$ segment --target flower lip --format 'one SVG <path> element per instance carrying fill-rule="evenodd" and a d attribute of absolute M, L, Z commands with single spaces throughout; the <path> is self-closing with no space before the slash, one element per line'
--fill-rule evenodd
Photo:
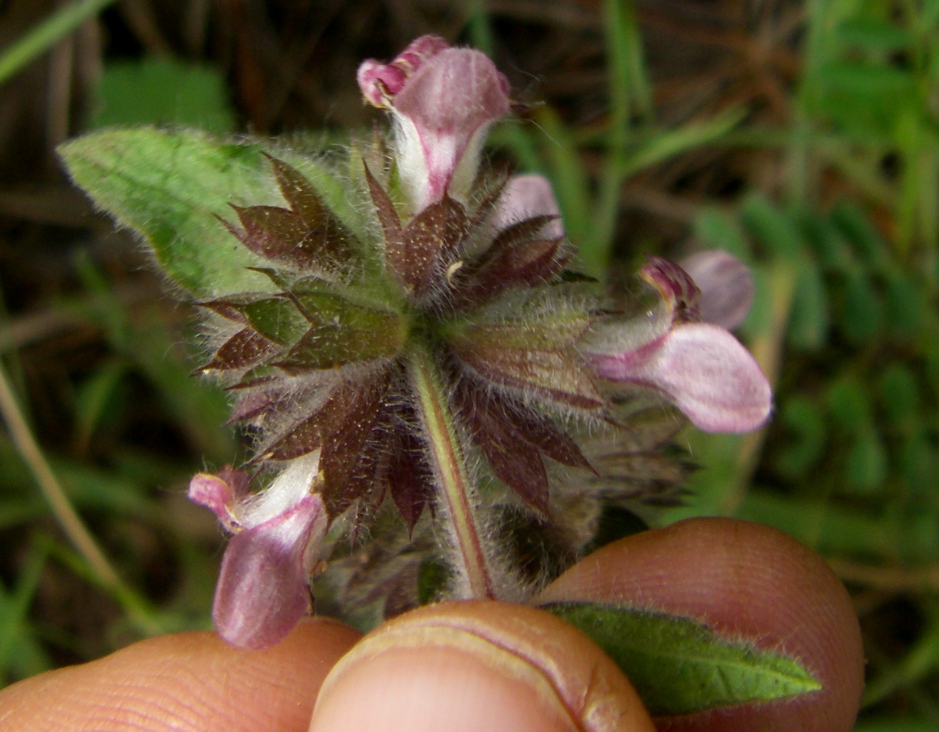
<path fill-rule="evenodd" d="M 228 642 L 239 647 L 257 649 L 270 646 L 282 641 L 309 608 L 308 577 L 309 568 L 304 560 L 311 552 L 311 545 L 318 545 L 324 539 L 328 521 L 320 494 L 308 494 L 288 510 L 233 537 L 224 554 L 213 606 L 213 620 L 220 635 Z"/>
<path fill-rule="evenodd" d="M 626 382 L 655 389 L 666 395 L 699 429 L 710 432 L 744 433 L 759 428 L 769 416 L 772 408 L 772 395 L 770 385 L 752 355 L 726 330 L 716 325 L 704 323 L 691 323 L 675 327 L 664 337 L 635 352 L 616 355 L 593 355 L 588 357 L 598 376 L 613 382 Z"/>

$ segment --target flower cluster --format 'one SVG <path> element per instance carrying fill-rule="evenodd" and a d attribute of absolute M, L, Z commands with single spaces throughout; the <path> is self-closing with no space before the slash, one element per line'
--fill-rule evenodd
<path fill-rule="evenodd" d="M 656 305 L 630 317 L 615 309 L 570 269 L 573 258 L 548 181 L 535 175 L 501 179 L 480 172 L 480 157 L 488 127 L 510 111 L 509 84 L 485 55 L 429 36 L 418 39 L 389 64 L 366 61 L 357 76 L 365 101 L 390 112 L 395 126 L 390 156 L 353 150 L 348 196 L 369 220 L 356 230 L 332 211 L 311 182 L 284 161 L 271 156 L 269 165 L 285 205 L 233 207 L 235 220 L 222 222 L 239 242 L 270 264 L 262 270 L 275 290 L 200 302 L 219 341 L 204 371 L 220 378 L 237 398 L 233 419 L 257 434 L 256 456 L 245 468 L 193 477 L 189 497 L 213 510 L 233 537 L 224 556 L 213 615 L 220 634 L 235 645 L 257 648 L 278 642 L 308 609 L 310 577 L 321 568 L 329 527 L 343 525 L 354 535 L 375 519 L 387 497 L 398 508 L 403 531 L 414 532 L 429 505 L 453 564 L 452 595 L 510 597 L 511 570 L 500 558 L 497 513 L 509 505 L 543 527 L 559 520 L 560 475 L 587 486 L 602 471 L 575 437 L 579 428 L 622 430 L 611 414 L 611 395 L 624 385 L 662 396 L 704 430 L 743 432 L 759 427 L 772 408 L 769 385 L 752 357 L 729 332 L 747 310 L 752 286 L 745 268 L 728 255 L 707 252 L 688 262 L 687 269 L 654 257 L 640 274 L 655 294 Z M 249 472 L 268 485 L 254 493 Z"/>

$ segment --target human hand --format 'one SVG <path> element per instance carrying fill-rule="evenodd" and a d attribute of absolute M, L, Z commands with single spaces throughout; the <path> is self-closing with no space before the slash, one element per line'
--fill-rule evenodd
<path fill-rule="evenodd" d="M 859 627 L 847 593 L 821 558 L 778 531 L 759 525 L 723 519 L 696 519 L 621 540 L 586 558 L 545 589 L 541 601 L 586 600 L 625 603 L 703 620 L 721 634 L 799 658 L 824 688 L 791 700 L 723 709 L 681 718 L 650 720 L 633 690 L 614 664 L 582 634 L 549 614 L 529 607 L 489 602 L 449 603 L 422 608 L 383 625 L 358 644 L 359 633 L 341 623 L 317 617 L 304 622 L 280 645 L 263 651 L 242 651 L 228 646 L 211 633 L 184 633 L 140 642 L 98 661 L 37 676 L 0 691 L 0 728 L 21 732 L 70 730 L 161 732 L 168 729 L 207 732 L 314 730 L 488 731 L 573 730 L 638 732 L 652 729 L 702 732 L 777 730 L 848 732 L 854 723 L 863 683 L 863 658 Z"/>

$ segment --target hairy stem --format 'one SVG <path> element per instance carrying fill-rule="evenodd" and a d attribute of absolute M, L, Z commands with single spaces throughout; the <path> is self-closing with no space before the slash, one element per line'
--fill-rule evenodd
<path fill-rule="evenodd" d="M 432 356 L 425 347 L 418 347 L 412 352 L 410 366 L 411 377 L 419 400 L 419 407 L 430 449 L 431 458 L 441 495 L 446 504 L 472 598 L 495 598 L 495 591 L 489 567 L 480 538 L 479 531 L 470 501 L 470 492 L 473 488 L 469 480 L 445 395 Z"/>

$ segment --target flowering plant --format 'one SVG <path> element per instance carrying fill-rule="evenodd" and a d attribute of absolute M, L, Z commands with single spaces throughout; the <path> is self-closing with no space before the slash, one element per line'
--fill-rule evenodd
<path fill-rule="evenodd" d="M 746 432 L 760 427 L 771 410 L 771 389 L 754 359 L 729 332 L 745 316 L 753 289 L 746 267 L 722 252 L 703 252 L 681 265 L 654 257 L 640 270 L 641 295 L 627 303 L 580 275 L 548 181 L 538 176 L 499 177 L 480 163 L 486 132 L 511 110 L 508 82 L 486 55 L 425 35 L 388 64 L 366 60 L 357 79 L 366 101 L 392 114 L 393 137 L 376 136 L 329 158 L 261 139 L 231 145 L 191 133 L 116 129 L 72 141 L 61 150 L 73 178 L 122 223 L 142 232 L 164 272 L 203 312 L 210 359 L 200 370 L 228 387 L 235 403 L 232 421 L 244 425 L 255 441 L 254 457 L 242 468 L 195 475 L 189 487 L 190 499 L 213 510 L 232 537 L 224 556 L 213 609 L 219 634 L 235 645 L 258 649 L 279 642 L 311 607 L 310 582 L 330 564 L 316 584 L 317 606 L 339 605 L 348 617 L 374 607 L 380 619 L 429 599 L 486 598 L 524 602 L 597 543 L 611 511 L 676 501 L 688 464 L 662 453 L 686 418 L 705 431 Z M 742 649 L 757 670 L 789 664 L 791 686 L 775 686 L 770 696 L 804 691 L 815 682 L 792 660 Z M 629 616 L 629 608 L 588 608 L 594 617 Z M 733 694 L 698 706 L 742 700 Z M 679 618 L 654 619 L 674 628 Z"/>

